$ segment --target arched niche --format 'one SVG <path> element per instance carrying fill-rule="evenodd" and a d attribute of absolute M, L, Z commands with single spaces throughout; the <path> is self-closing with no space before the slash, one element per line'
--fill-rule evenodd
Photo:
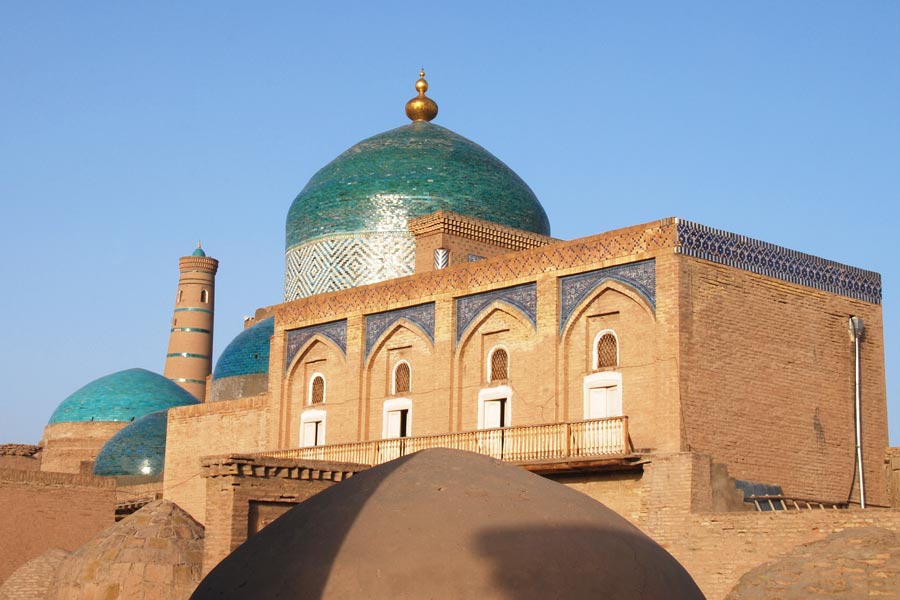
<path fill-rule="evenodd" d="M 626 284 L 608 279 L 580 303 L 564 329 L 561 340 L 561 377 L 564 417 L 565 421 L 577 421 L 590 418 L 629 416 L 629 427 L 646 430 L 654 412 L 654 400 L 658 397 L 660 381 L 658 365 L 658 333 L 654 309 L 638 291 Z M 599 360 L 600 340 L 606 340 L 606 352 L 614 352 L 614 356 L 605 361 Z M 614 347 L 607 345 L 612 340 Z"/>
<path fill-rule="evenodd" d="M 495 301 L 483 309 L 462 335 L 456 353 L 456 421 L 461 431 L 498 426 L 544 422 L 553 418 L 551 390 L 539 375 L 542 368 L 546 370 L 546 360 L 542 361 L 534 326 L 528 316 L 518 309 L 503 301 Z M 506 378 L 492 380 L 491 357 L 500 349 L 506 354 Z M 485 408 L 485 402 L 498 404 L 492 408 Z M 492 414 L 497 418 L 485 417 Z"/>
<path fill-rule="evenodd" d="M 306 342 L 288 367 L 285 385 L 286 397 L 281 427 L 292 447 L 298 446 L 301 442 L 300 426 L 305 412 L 316 411 L 328 413 L 328 421 L 331 431 L 328 437 L 330 444 L 342 438 L 336 431 L 355 426 L 355 422 L 348 424 L 345 413 L 353 392 L 353 387 L 349 383 L 352 379 L 347 372 L 346 360 L 343 352 L 333 341 L 322 335 L 317 334 Z M 314 385 L 315 378 L 322 378 L 322 385 Z"/>
<path fill-rule="evenodd" d="M 418 436 L 446 431 L 449 407 L 446 386 L 438 386 L 441 377 L 446 377 L 445 370 L 439 371 L 435 368 L 433 344 L 429 336 L 417 325 L 405 319 L 401 319 L 380 336 L 365 364 L 365 405 L 368 422 L 366 428 L 369 439 L 379 439 L 385 436 L 386 426 L 384 420 L 390 417 L 384 403 L 394 400 L 405 399 L 404 409 L 409 411 L 408 416 L 421 405 L 428 409 L 416 412 L 421 416 L 416 420 L 414 430 L 411 420 L 407 422 L 406 435 Z M 409 389 L 397 392 L 394 385 L 395 370 L 400 363 L 407 365 L 409 372 Z M 435 391 L 438 387 L 445 387 L 443 398 Z"/>

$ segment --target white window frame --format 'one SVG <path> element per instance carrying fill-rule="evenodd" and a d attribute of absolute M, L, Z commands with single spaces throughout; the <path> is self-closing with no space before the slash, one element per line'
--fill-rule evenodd
<path fill-rule="evenodd" d="M 301 414 L 299 435 L 300 433 L 299 444 L 300 447 L 313 447 L 317 445 L 326 445 L 326 418 L 327 414 L 325 410 L 317 409 L 304 410 Z M 307 445 L 304 434 L 305 425 L 310 422 L 321 422 L 322 444 L 317 444 Z"/>
<path fill-rule="evenodd" d="M 327 403 L 327 380 L 324 374 L 320 372 L 314 372 L 309 379 L 307 391 L 306 406 L 313 406 Z M 322 378 L 323 386 L 322 403 L 313 403 L 313 383 L 318 376 Z"/>
<path fill-rule="evenodd" d="M 584 376 L 583 393 L 584 402 L 583 407 L 584 420 L 591 418 L 590 413 L 590 390 L 594 388 L 611 387 L 616 385 L 619 397 L 619 403 L 622 404 L 623 394 L 622 381 L 621 372 L 611 370 L 609 371 L 600 371 Z M 622 407 L 622 413 L 624 416 L 624 404 Z"/>
<path fill-rule="evenodd" d="M 616 366 L 611 368 L 618 369 L 621 363 L 620 356 L 620 346 L 617 334 L 614 330 L 608 329 L 604 329 L 595 336 L 593 342 L 591 349 L 592 361 L 592 370 L 596 371 L 600 369 L 599 362 L 599 350 L 598 348 L 600 339 L 607 334 L 611 334 L 614 338 L 616 342 Z"/>
<path fill-rule="evenodd" d="M 412 387 L 412 371 L 410 363 L 406 359 L 401 359 L 396 363 L 392 369 L 391 374 L 391 395 L 395 395 L 398 393 L 396 389 L 396 374 L 397 370 L 401 364 L 406 364 L 409 371 L 409 390 L 401 393 L 411 393 Z"/>
<path fill-rule="evenodd" d="M 512 424 L 512 407 L 513 391 L 509 384 L 480 389 L 478 396 L 478 429 L 485 429 L 484 420 L 484 405 L 486 401 L 506 399 L 504 410 L 504 427 L 510 427 Z"/>
<path fill-rule="evenodd" d="M 489 384 L 493 383 L 492 376 L 492 359 L 495 352 L 500 349 L 504 350 L 507 356 L 507 377 L 496 381 L 509 381 L 511 370 L 511 354 L 506 346 L 502 344 L 496 344 L 487 352 L 486 371 L 486 380 Z"/>
<path fill-rule="evenodd" d="M 412 419 L 413 415 L 412 408 L 412 403 L 410 398 L 394 398 L 385 401 L 383 405 L 383 424 L 382 439 L 398 439 L 388 437 L 388 413 L 403 410 L 407 410 L 407 437 L 411 437 L 412 433 Z"/>

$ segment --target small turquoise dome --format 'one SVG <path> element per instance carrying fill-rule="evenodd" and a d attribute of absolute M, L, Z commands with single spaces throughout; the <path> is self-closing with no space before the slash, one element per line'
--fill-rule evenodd
<path fill-rule="evenodd" d="M 192 256 L 199 257 L 204 257 L 207 255 L 206 254 L 200 246 L 198 243 L 198 247 L 192 252 Z"/>
<path fill-rule="evenodd" d="M 143 416 L 119 431 L 103 445 L 94 464 L 94 474 L 104 476 L 156 476 L 162 474 L 164 467 L 167 430 L 167 418 L 168 408 Z"/>
<path fill-rule="evenodd" d="M 269 365 L 270 339 L 274 333 L 274 316 L 261 321 L 246 329 L 236 336 L 225 349 L 220 356 L 213 373 L 213 380 L 230 377 L 263 373 L 267 373 Z"/>
<path fill-rule="evenodd" d="M 405 229 L 407 220 L 443 209 L 548 236 L 551 229 L 546 213 L 530 187 L 505 164 L 479 145 L 443 127 L 424 121 L 417 121 L 367 139 L 350 148 L 316 173 L 292 203 L 288 213 L 286 227 L 286 249 L 325 235 Z"/>
<path fill-rule="evenodd" d="M 136 368 L 114 373 L 92 381 L 69 396 L 59 405 L 50 418 L 49 424 L 68 422 L 113 421 L 131 421 L 152 412 L 172 407 L 199 403 L 195 397 L 173 382 L 162 376 L 144 369 Z"/>

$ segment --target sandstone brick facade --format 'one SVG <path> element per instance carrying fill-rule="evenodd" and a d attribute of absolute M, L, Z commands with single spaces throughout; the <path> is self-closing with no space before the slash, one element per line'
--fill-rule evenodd
<path fill-rule="evenodd" d="M 362 466 L 312 461 L 305 464 L 297 461 L 238 455 L 203 458 L 202 466 L 207 492 L 207 522 L 203 566 L 203 574 L 207 573 L 251 535 L 258 531 L 302 501 L 366 468 Z"/>
<path fill-rule="evenodd" d="M 114 522 L 115 483 L 112 479 L 62 473 L 0 469 L 0 540 L 0 583 L 21 565 L 53 548 L 60 548 L 71 551 L 76 549 L 93 535 Z"/>
<path fill-rule="evenodd" d="M 271 443 L 267 436 L 269 416 L 264 397 L 252 397 L 242 399 L 174 408 L 168 412 L 167 446 L 164 480 L 164 498 L 173 501 L 200 523 L 206 523 L 206 487 L 201 475 L 201 457 L 219 453 L 236 452 L 250 452 L 269 447 Z"/>

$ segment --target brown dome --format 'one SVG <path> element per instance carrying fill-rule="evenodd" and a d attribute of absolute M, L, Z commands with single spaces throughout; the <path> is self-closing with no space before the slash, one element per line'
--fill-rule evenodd
<path fill-rule="evenodd" d="M 241 545 L 205 578 L 191 598 L 199 600 L 215 598 L 246 598 L 249 589 L 259 598 L 364 598 L 371 600 L 406 598 L 618 598 L 704 598 L 690 576 L 667 552 L 623 518 L 587 496 L 518 468 L 477 454 L 433 448 L 367 470 L 303 502 Z"/>
<path fill-rule="evenodd" d="M 139 600 L 176 600 L 188 597 L 200 579 L 202 564 L 204 529 L 186 512 L 170 501 L 156 500 L 109 528 L 100 532 L 66 559 L 58 571 L 57 577 L 47 597 L 52 600 L 124 598 Z"/>
<path fill-rule="evenodd" d="M 69 555 L 68 551 L 58 548 L 53 548 L 21 566 L 9 576 L 0 588 L 0 600 L 42 600 L 47 597 L 47 593 L 54 576 L 62 563 Z"/>
<path fill-rule="evenodd" d="M 900 536 L 886 529 L 872 527 L 847 530 L 832 534 L 822 540 L 798 546 L 780 558 L 755 568 L 745 574 L 725 600 L 767 600 L 773 598 L 784 600 L 804 600 L 811 597 L 826 597 L 832 600 L 852 600 L 871 597 L 900 598 Z"/>

